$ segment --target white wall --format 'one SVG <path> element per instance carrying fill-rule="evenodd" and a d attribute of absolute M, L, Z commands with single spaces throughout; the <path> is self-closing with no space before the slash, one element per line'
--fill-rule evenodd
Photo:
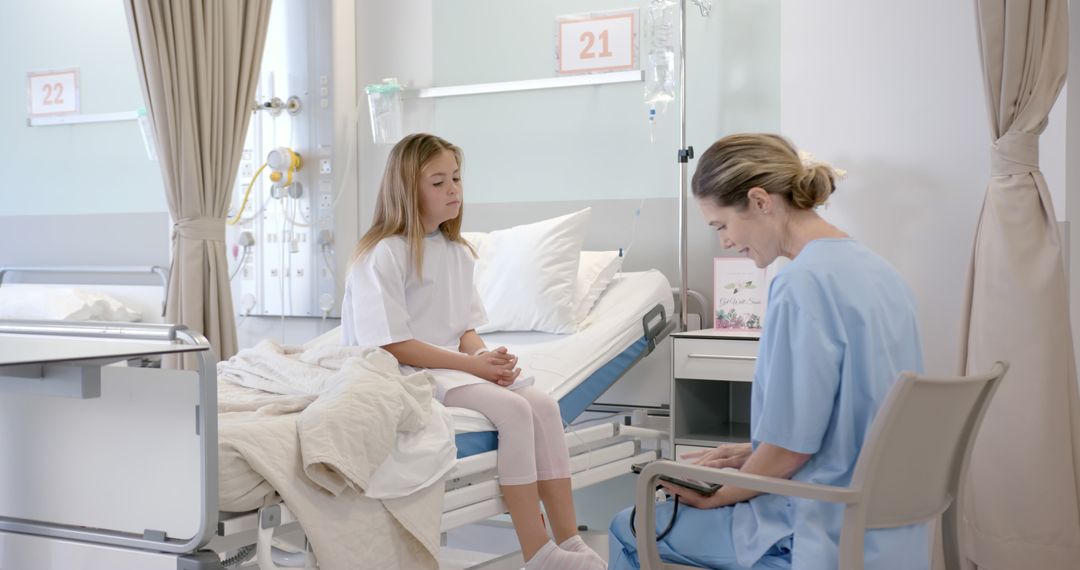
<path fill-rule="evenodd" d="M 989 171 L 989 131 L 971 3 L 927 0 L 887 3 L 850 0 L 782 3 L 781 94 L 781 131 L 801 147 L 849 171 L 825 216 L 885 257 L 900 271 L 917 295 L 928 373 L 952 373 L 957 370 L 962 298 L 977 220 Z"/>

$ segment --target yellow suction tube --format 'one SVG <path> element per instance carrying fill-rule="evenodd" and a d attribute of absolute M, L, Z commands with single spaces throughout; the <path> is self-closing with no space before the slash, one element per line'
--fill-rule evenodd
<path fill-rule="evenodd" d="M 264 162 L 254 174 L 247 187 L 238 212 L 233 218 L 227 221 L 227 225 L 235 225 L 239 222 L 248 202 L 254 184 L 263 170 L 267 167 L 267 163 Z"/>

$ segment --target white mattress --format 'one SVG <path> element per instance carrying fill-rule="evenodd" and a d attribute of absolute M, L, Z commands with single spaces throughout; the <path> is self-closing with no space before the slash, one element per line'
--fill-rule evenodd
<path fill-rule="evenodd" d="M 488 347 L 507 346 L 510 352 L 519 356 L 519 364 L 523 371 L 534 376 L 536 386 L 559 400 L 592 374 L 643 336 L 642 317 L 657 304 L 663 305 L 669 318 L 673 315 L 673 296 L 669 282 L 659 271 L 650 270 L 643 272 L 620 273 L 600 297 L 577 333 L 563 335 L 537 332 L 498 332 L 481 335 Z M 456 433 L 494 431 L 494 427 L 486 417 L 476 411 L 460 408 L 447 408 L 452 412 Z"/>

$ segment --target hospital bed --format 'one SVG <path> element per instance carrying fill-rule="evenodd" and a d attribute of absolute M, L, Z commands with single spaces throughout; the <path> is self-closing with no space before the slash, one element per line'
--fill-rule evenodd
<path fill-rule="evenodd" d="M 55 556 L 94 561 L 81 567 L 217 569 L 222 554 L 244 558 L 253 550 L 261 569 L 297 564 L 315 567 L 310 555 L 287 557 L 273 548 L 275 538 L 303 533 L 286 503 L 247 513 L 219 513 L 215 417 L 202 411 L 216 408 L 212 359 L 204 339 L 179 327 L 152 325 L 24 323 L 0 323 L 0 347 L 17 338 L 21 345 L 55 345 L 50 359 L 77 345 L 102 349 L 75 362 L 82 371 L 132 355 L 197 350 L 202 364 L 199 372 L 162 370 L 98 368 L 101 384 L 123 388 L 65 398 L 41 394 L 0 394 L 9 411 L 41 431 L 30 435 L 36 446 L 55 438 L 65 443 L 55 449 L 84 449 L 69 459 L 57 451 L 29 466 L 11 464 L 0 481 L 6 493 L 0 503 L 0 561 L 16 555 L 40 558 L 14 567 L 66 567 Z M 568 336 L 537 333 L 495 333 L 484 337 L 489 345 L 505 344 L 521 357 L 521 365 L 534 373 L 536 385 L 558 398 L 568 424 L 629 369 L 648 354 L 671 329 L 672 299 L 668 282 L 657 272 L 623 273 L 603 295 L 581 331 Z M 505 513 L 495 477 L 495 433 L 483 417 L 465 410 L 455 410 L 460 463 L 447 475 L 441 530 L 445 531 Z M 575 489 L 627 474 L 630 464 L 657 458 L 664 432 L 611 422 L 566 432 Z M 31 408 L 37 419 L 58 413 L 71 418 L 77 403 L 104 400 L 116 417 L 112 431 L 97 431 L 80 440 L 73 430 L 49 428 L 49 422 L 29 419 Z M 55 476 L 47 480 L 69 488 L 58 496 L 20 495 L 12 492 L 46 473 L 95 473 L 70 480 Z M 42 358 L 16 360 L 8 349 L 0 367 L 6 389 L 13 373 L 39 366 L 38 377 L 55 365 Z M 137 391 L 146 409 L 121 410 Z M 29 453 L 30 449 L 9 435 L 5 447 Z M 172 390 L 174 398 L 153 396 L 158 389 Z M 112 482 L 107 475 L 120 469 L 126 473 Z M 137 415 L 139 424 L 124 419 L 122 412 Z M 196 430 L 175 430 L 176 424 L 195 425 Z M 149 415 L 155 418 L 145 430 L 142 423 Z M 654 442 L 648 449 L 641 442 L 649 438 Z M 59 338 L 76 345 L 56 345 Z M 157 465 L 150 474 L 143 466 Z M 167 501 L 160 490 L 169 489 Z"/>
<path fill-rule="evenodd" d="M 158 323 L 163 322 L 166 289 L 168 285 L 168 271 L 159 265 L 141 266 L 0 266 L 0 318 L 25 318 L 5 311 L 18 311 L 25 303 L 46 301 L 58 305 L 64 305 L 65 309 L 52 308 L 47 315 L 41 314 L 39 318 L 67 320 L 71 318 L 89 317 L 80 320 L 97 320 Z"/>
<path fill-rule="evenodd" d="M 564 422 L 568 424 L 580 416 L 594 401 L 643 358 L 649 354 L 675 325 L 666 317 L 673 313 L 669 282 L 658 272 L 622 273 L 599 300 L 583 330 L 571 335 L 557 335 L 533 332 L 490 333 L 482 336 L 488 346 L 505 345 L 520 358 L 520 366 L 535 376 L 535 385 L 558 399 Z M 448 530 L 505 512 L 498 493 L 497 482 L 493 479 L 497 434 L 488 420 L 475 411 L 453 408 L 460 462 L 449 475 L 444 506 L 443 529 Z M 658 439 L 668 434 L 615 423 L 604 423 L 587 428 L 568 430 L 566 437 L 571 453 L 572 482 L 575 489 L 602 482 L 627 473 L 631 464 L 658 458 L 659 445 L 642 450 L 641 437 Z"/>

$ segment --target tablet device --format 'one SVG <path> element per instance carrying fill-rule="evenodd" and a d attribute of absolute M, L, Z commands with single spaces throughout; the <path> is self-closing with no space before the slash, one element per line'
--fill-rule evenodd
<path fill-rule="evenodd" d="M 697 481 L 687 480 L 665 475 L 660 475 L 659 479 L 665 482 L 692 490 L 704 496 L 711 496 L 723 486 L 721 484 L 707 483 Z M 632 473 L 639 474 L 647 463 L 639 463 L 631 466 Z"/>

